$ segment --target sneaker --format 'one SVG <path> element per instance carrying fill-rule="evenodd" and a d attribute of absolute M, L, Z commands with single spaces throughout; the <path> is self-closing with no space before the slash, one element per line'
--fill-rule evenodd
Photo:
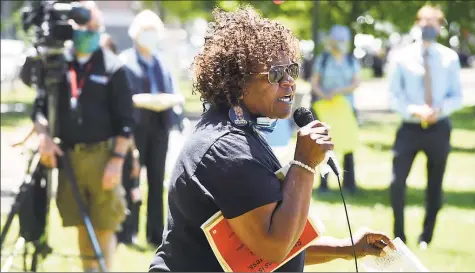
<path fill-rule="evenodd" d="M 420 241 L 418 247 L 419 245 L 419 249 L 423 251 L 427 249 L 428 247 L 428 246 L 427 242 L 423 241 Z"/>
<path fill-rule="evenodd" d="M 418 239 L 418 246 L 420 250 L 426 250 L 428 247 L 429 242 L 426 239 L 425 240 L 421 234 Z"/>

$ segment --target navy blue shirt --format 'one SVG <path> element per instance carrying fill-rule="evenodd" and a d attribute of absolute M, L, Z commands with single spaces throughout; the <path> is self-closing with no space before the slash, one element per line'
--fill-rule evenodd
<path fill-rule="evenodd" d="M 72 110 L 70 102 L 71 96 L 69 79 L 66 73 L 61 76 L 58 93 L 56 135 L 66 144 L 71 145 L 79 143 L 92 143 L 104 141 L 110 138 L 118 136 L 129 137 L 132 131 L 134 124 L 132 112 L 133 107 L 131 90 L 128 85 L 126 73 L 122 64 L 118 57 L 110 51 L 99 49 L 92 54 L 87 64 L 81 65 L 76 61 L 68 62 L 69 66 L 75 69 L 78 83 L 84 78 L 84 85 L 78 100 L 78 110 Z M 34 103 L 32 117 L 33 121 L 37 121 L 37 114 L 48 117 L 48 94 L 39 93 Z M 24 69 L 29 69 L 30 64 L 25 63 Z"/>
<path fill-rule="evenodd" d="M 167 225 L 164 231 L 162 244 L 158 249 L 150 267 L 149 271 L 197 271 L 218 272 L 223 270 L 210 247 L 200 226 L 218 211 L 222 211 L 225 218 L 230 219 L 241 215 L 261 206 L 275 202 L 280 202 L 283 198 L 281 183 L 274 173 L 282 167 L 279 162 L 266 143 L 261 140 L 251 129 L 235 128 L 230 121 L 226 113 L 222 113 L 215 110 L 209 110 L 198 123 L 194 133 L 185 145 L 174 169 L 170 183 L 168 198 L 168 216 Z M 302 272 L 304 267 L 305 252 L 302 252 L 277 270 L 287 272 Z"/>

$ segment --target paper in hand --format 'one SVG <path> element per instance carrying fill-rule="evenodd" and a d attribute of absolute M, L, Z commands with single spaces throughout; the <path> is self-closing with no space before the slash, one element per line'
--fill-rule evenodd
<path fill-rule="evenodd" d="M 389 249 L 387 253 L 384 257 L 368 256 L 362 259 L 361 261 L 364 268 L 367 272 L 429 272 L 420 261 L 404 243 L 400 238 L 395 238 L 393 242 L 396 248 L 396 250 Z"/>

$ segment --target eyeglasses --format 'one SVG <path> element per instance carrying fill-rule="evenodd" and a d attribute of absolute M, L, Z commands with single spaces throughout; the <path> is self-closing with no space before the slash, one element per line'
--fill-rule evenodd
<path fill-rule="evenodd" d="M 267 74 L 269 83 L 273 84 L 280 83 L 284 77 L 286 73 L 294 79 L 294 80 L 298 78 L 300 73 L 300 68 L 298 63 L 292 63 L 289 65 L 281 65 L 271 66 L 268 72 L 248 73 L 251 74 L 259 74 L 263 75 Z"/>

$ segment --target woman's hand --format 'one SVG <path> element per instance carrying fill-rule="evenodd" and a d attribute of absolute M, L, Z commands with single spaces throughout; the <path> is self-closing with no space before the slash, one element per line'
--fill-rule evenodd
<path fill-rule="evenodd" d="M 373 231 L 365 228 L 360 230 L 359 230 L 354 238 L 356 256 L 359 258 L 369 255 L 381 257 L 385 255 L 388 247 L 394 250 L 396 249 L 392 241 L 388 236 L 381 232 Z M 351 242 L 347 242 L 350 253 L 347 259 L 353 259 L 353 253 L 351 247 Z"/>
<path fill-rule="evenodd" d="M 297 142 L 294 159 L 303 163 L 313 168 L 315 168 L 318 164 L 324 160 L 326 151 L 333 149 L 333 144 L 329 135 L 329 130 L 327 126 L 323 123 L 317 120 L 314 120 L 302 128 L 298 131 Z"/>

